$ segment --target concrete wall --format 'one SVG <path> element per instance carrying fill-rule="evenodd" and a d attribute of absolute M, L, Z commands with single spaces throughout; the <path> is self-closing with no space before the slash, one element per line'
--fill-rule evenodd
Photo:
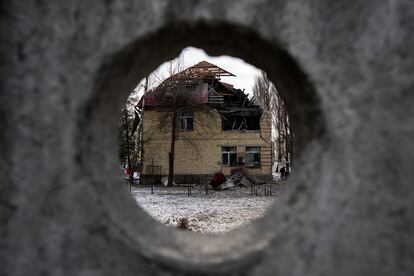
<path fill-rule="evenodd" d="M 0 89 L 0 275 L 343 275 L 413 275 L 414 183 L 413 60 L 414 7 L 412 1 L 260 0 L 186 1 L 182 0 L 102 1 L 2 1 L 0 21 Z M 222 235 L 205 235 L 176 231 L 157 223 L 133 202 L 125 185 L 119 185 L 118 164 L 116 156 L 116 131 L 122 105 L 138 81 L 164 61 L 174 58 L 185 47 L 190 45 L 203 48 L 210 54 L 240 57 L 266 71 L 277 86 L 288 107 L 294 127 L 297 153 L 295 172 L 285 190 L 264 217 L 241 229 Z"/>
<path fill-rule="evenodd" d="M 265 113 L 262 117 L 260 131 L 222 131 L 221 118 L 218 114 L 212 111 L 208 112 L 198 111 L 194 111 L 194 120 L 193 131 L 176 131 L 177 138 L 175 146 L 175 154 L 174 171 L 176 175 L 184 175 L 191 174 L 200 175 L 207 174 L 212 175 L 220 170 L 226 175 L 230 175 L 230 171 L 236 167 L 221 165 L 221 146 L 233 146 L 237 147 L 237 156 L 245 158 L 245 146 L 259 146 L 261 151 L 261 166 L 257 168 L 249 168 L 242 165 L 237 167 L 243 168 L 246 172 L 252 175 L 271 175 L 271 118 L 269 114 Z M 163 175 L 168 175 L 168 152 L 170 151 L 171 135 L 171 113 L 158 110 L 146 110 L 143 117 L 144 143 L 144 149 L 143 174 L 147 174 L 147 166 L 161 166 Z"/>

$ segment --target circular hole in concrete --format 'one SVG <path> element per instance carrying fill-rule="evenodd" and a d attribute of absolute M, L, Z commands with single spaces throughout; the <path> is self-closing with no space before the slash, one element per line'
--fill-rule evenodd
<path fill-rule="evenodd" d="M 240 229 L 220 235 L 203 235 L 196 233 L 170 229 L 156 222 L 145 212 L 136 207 L 129 194 L 128 187 L 119 185 L 119 175 L 114 168 L 120 167 L 115 154 L 117 146 L 116 134 L 119 121 L 119 112 L 129 94 L 136 85 L 136 80 L 143 78 L 155 69 L 160 64 L 173 58 L 189 45 L 204 49 L 208 54 L 216 56 L 225 55 L 238 57 L 266 71 L 269 77 L 276 85 L 288 109 L 295 135 L 295 148 L 298 164 L 306 153 L 319 150 L 312 142 L 320 141 L 324 128 L 324 121 L 321 113 L 317 96 L 306 76 L 291 56 L 276 42 L 267 41 L 253 31 L 235 26 L 224 25 L 210 26 L 202 24 L 178 24 L 165 27 L 151 34 L 147 34 L 106 57 L 96 76 L 96 84 L 93 95 L 89 98 L 84 113 L 80 114 L 79 131 L 79 165 L 81 178 L 88 182 L 85 188 L 92 189 L 97 203 L 102 211 L 102 222 L 108 229 L 108 235 L 119 243 L 119 247 L 132 251 L 165 267 L 173 267 L 178 270 L 204 272 L 214 269 L 217 274 L 225 274 L 231 271 L 242 270 L 257 260 L 271 241 L 286 223 L 282 221 L 275 226 L 274 220 L 280 219 L 282 210 L 273 206 L 263 218 Z M 301 178 L 305 177 L 302 171 L 298 170 L 290 181 L 295 182 L 296 173 Z M 310 169 L 317 169 L 314 163 Z M 296 196 L 295 201 L 301 200 Z"/>
<path fill-rule="evenodd" d="M 291 171 L 293 152 L 293 135 L 286 107 L 275 86 L 269 79 L 266 73 L 240 59 L 227 56 L 210 57 L 201 49 L 188 47 L 175 59 L 164 63 L 140 82 L 129 96 L 122 111 L 118 133 L 118 155 L 124 180 L 130 187 L 131 194 L 138 204 L 158 221 L 171 227 L 203 233 L 221 233 L 233 230 L 262 216 L 282 190 Z M 173 168 L 170 176 L 169 169 Z"/>

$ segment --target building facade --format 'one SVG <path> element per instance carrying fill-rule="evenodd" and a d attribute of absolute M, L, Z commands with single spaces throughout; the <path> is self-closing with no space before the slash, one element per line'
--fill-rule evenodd
<path fill-rule="evenodd" d="M 217 172 L 222 172 L 226 176 L 230 175 L 232 169 L 241 168 L 248 174 L 262 182 L 271 180 L 271 115 L 264 111 L 241 90 L 234 89 L 231 85 L 221 82 L 219 77 L 224 74 L 232 74 L 212 64 L 206 62 L 202 62 L 186 70 L 201 71 L 198 75 L 193 73 L 189 78 L 188 71 L 184 71 L 168 81 L 176 83 L 186 82 L 184 94 L 192 99 L 181 106 L 171 106 L 155 96 L 157 88 L 146 94 L 144 101 L 145 106 L 143 116 L 143 138 L 142 183 L 149 183 L 158 179 L 169 174 L 169 153 L 171 149 L 172 136 L 174 136 L 174 178 L 177 183 L 193 182 L 198 183 L 202 179 L 207 179 Z M 163 99 L 170 94 L 164 90 L 161 94 Z M 177 89 L 177 85 L 172 85 L 173 89 Z"/>

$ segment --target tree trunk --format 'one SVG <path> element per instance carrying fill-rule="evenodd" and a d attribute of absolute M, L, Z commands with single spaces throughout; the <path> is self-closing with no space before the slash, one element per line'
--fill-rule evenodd
<path fill-rule="evenodd" d="M 281 161 L 282 161 L 282 157 L 283 153 L 282 148 L 283 138 L 283 134 L 282 119 L 281 100 L 279 96 L 277 95 L 276 94 L 277 104 L 277 126 L 278 140 L 277 138 L 278 144 L 278 160 Z"/>
<path fill-rule="evenodd" d="M 141 122 L 138 129 L 138 143 L 139 145 L 138 158 L 140 162 L 139 168 L 138 169 L 140 174 L 142 175 L 143 164 L 144 148 L 143 149 L 144 145 L 143 139 L 144 139 L 143 135 L 143 131 L 144 125 L 143 127 L 144 112 L 145 104 L 144 97 L 148 90 L 149 77 L 147 76 L 145 79 L 144 89 L 144 93 L 142 96 L 141 118 Z"/>
<path fill-rule="evenodd" d="M 126 123 L 127 128 L 126 126 L 125 136 L 127 148 L 127 161 L 129 173 L 130 173 L 129 180 L 130 185 L 132 185 L 131 174 L 131 168 L 132 164 L 130 156 L 131 156 L 130 138 L 129 127 L 128 117 L 127 112 L 126 112 L 124 116 Z"/>
<path fill-rule="evenodd" d="M 176 135 L 176 113 L 174 110 L 172 113 L 172 120 L 171 139 L 171 143 L 169 155 L 169 169 L 168 182 L 167 186 L 169 187 L 173 187 L 174 171 L 175 149 Z"/>
<path fill-rule="evenodd" d="M 285 157 L 286 162 L 289 162 L 289 136 L 288 129 L 287 112 L 285 108 L 284 107 L 283 114 L 283 119 L 284 135 L 285 133 L 284 139 Z"/>

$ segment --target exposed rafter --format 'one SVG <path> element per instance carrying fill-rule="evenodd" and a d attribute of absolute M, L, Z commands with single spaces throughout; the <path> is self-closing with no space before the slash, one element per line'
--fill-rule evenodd
<path fill-rule="evenodd" d="M 193 79 L 219 79 L 223 76 L 235 76 L 235 75 L 217 66 L 206 61 L 202 61 L 166 79 L 170 81 L 172 80 Z"/>

